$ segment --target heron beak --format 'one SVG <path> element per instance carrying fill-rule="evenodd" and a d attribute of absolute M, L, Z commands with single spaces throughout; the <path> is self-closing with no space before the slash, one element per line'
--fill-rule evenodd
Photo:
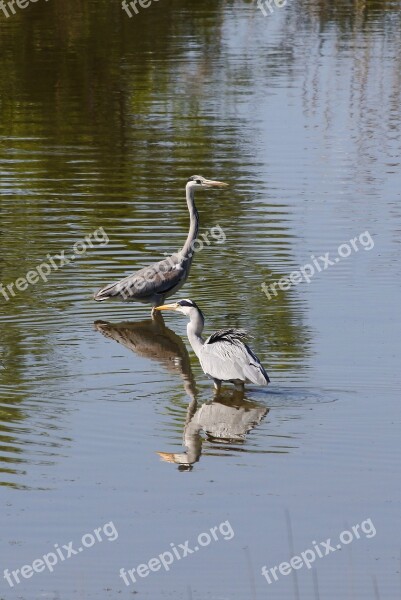
<path fill-rule="evenodd" d="M 157 311 L 166 310 L 176 310 L 178 306 L 178 304 L 174 303 L 176 304 L 169 304 L 160 306 L 153 308 Z"/>
<path fill-rule="evenodd" d="M 228 184 L 220 181 L 212 180 L 205 180 L 203 183 L 204 186 L 210 187 L 214 187 L 221 188 L 228 187 Z"/>

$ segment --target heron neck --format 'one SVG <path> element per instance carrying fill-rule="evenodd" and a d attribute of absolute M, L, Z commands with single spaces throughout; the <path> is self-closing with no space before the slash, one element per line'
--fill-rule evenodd
<path fill-rule="evenodd" d="M 204 324 L 203 320 L 200 314 L 197 312 L 193 315 L 191 315 L 191 319 L 187 326 L 187 335 L 190 343 L 193 349 L 197 356 L 198 356 L 204 344 L 204 341 L 201 335 L 203 330 Z"/>
<path fill-rule="evenodd" d="M 185 243 L 180 253 L 187 258 L 192 258 L 193 251 L 192 244 L 197 238 L 199 226 L 199 216 L 195 205 L 194 196 L 194 189 L 190 187 L 186 187 L 186 199 L 189 213 L 190 217 L 190 226 L 187 238 Z"/>

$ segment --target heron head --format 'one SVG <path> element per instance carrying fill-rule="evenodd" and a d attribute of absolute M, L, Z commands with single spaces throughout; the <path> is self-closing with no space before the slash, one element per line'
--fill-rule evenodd
<path fill-rule="evenodd" d="M 179 312 L 189 317 L 195 313 L 199 313 L 204 322 L 204 316 L 201 310 L 195 302 L 189 299 L 184 299 L 174 303 L 155 307 L 155 310 L 170 310 L 174 311 Z"/>
<path fill-rule="evenodd" d="M 209 180 L 199 175 L 194 175 L 189 178 L 186 187 L 189 188 L 219 188 L 227 187 L 229 185 L 220 181 L 213 180 Z"/>

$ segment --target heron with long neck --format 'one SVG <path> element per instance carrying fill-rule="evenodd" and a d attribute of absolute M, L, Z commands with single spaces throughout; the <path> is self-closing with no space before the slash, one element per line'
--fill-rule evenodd
<path fill-rule="evenodd" d="M 194 252 L 194 243 L 197 238 L 199 226 L 199 216 L 195 204 L 194 194 L 196 189 L 222 188 L 228 185 L 220 181 L 210 180 L 198 175 L 190 177 L 186 185 L 186 198 L 190 219 L 190 227 L 186 241 L 182 249 L 176 253 L 152 265 L 146 267 L 117 282 L 100 289 L 93 297 L 97 301 L 112 299 L 127 302 L 137 302 L 151 304 L 153 308 L 164 304 L 165 300 L 177 292 L 187 280 L 190 270 Z"/>
<path fill-rule="evenodd" d="M 234 383 L 237 388 L 243 390 L 245 382 L 266 387 L 270 381 L 268 375 L 260 361 L 247 344 L 242 341 L 248 334 L 245 330 L 232 328 L 219 330 L 204 340 L 202 334 L 204 327 L 204 315 L 196 303 L 188 299 L 172 304 L 158 306 L 154 310 L 172 310 L 183 314 L 189 318 L 189 322 L 187 326 L 187 335 L 190 343 L 199 360 L 204 373 L 213 379 L 216 390 L 219 391 L 223 381 Z"/>

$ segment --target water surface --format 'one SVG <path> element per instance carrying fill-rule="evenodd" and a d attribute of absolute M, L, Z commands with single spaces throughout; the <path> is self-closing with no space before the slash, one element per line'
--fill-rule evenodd
<path fill-rule="evenodd" d="M 0 281 L 6 286 L 63 250 L 70 257 L 75 243 L 102 227 L 109 239 L 8 300 L 0 295 L 0 471 L 2 514 L 1 569 L 16 569 L 112 520 L 119 538 L 104 542 L 11 588 L 1 575 L 1 598 L 129 598 L 134 591 L 146 598 L 240 599 L 273 596 L 278 600 L 399 597 L 399 395 L 399 290 L 401 65 L 399 4 L 390 2 L 292 2 L 265 18 L 253 2 L 213 0 L 159 2 L 130 20 L 116 3 L 98 2 L 38 3 L 7 19 L 0 15 Z M 245 327 L 253 334 L 252 345 L 270 373 L 271 385 L 266 389 L 249 388 L 241 400 L 228 388 L 218 402 L 185 337 L 185 319 L 173 314 L 153 324 L 147 306 L 92 302 L 96 289 L 181 247 L 189 227 L 183 188 L 188 177 L 196 173 L 230 182 L 230 189 L 201 191 L 196 196 L 203 233 L 219 225 L 225 233 L 225 243 L 214 241 L 195 256 L 190 278 L 180 295 L 197 301 L 206 315 L 206 333 L 225 326 Z M 361 539 L 268 586 L 260 567 L 273 567 L 308 548 L 370 518 L 378 533 Z M 183 542 L 228 520 L 236 535 L 222 539 L 127 587 L 119 576 L 120 568 L 130 569 Z M 373 242 L 305 281 L 268 299 L 262 288 L 328 252 L 337 257 L 337 247 L 368 232 Z"/>

